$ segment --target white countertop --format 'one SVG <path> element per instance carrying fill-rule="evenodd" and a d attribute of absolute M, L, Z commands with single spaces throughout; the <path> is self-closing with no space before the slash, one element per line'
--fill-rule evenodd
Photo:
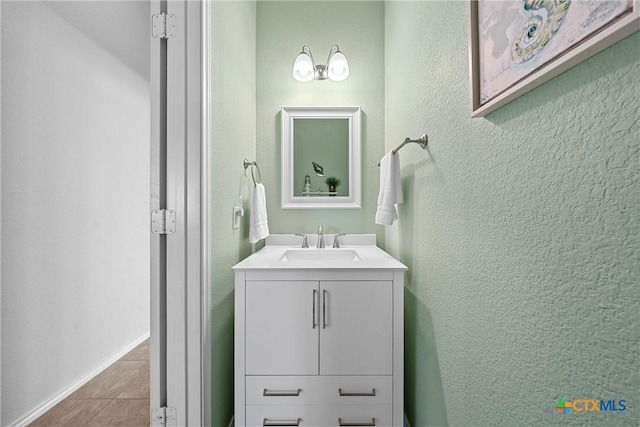
<path fill-rule="evenodd" d="M 301 237 L 293 235 L 272 235 L 267 238 L 265 247 L 253 254 L 234 266 L 233 270 L 278 269 L 366 269 L 407 270 L 406 266 L 375 245 L 375 235 L 369 235 L 357 234 L 340 237 L 340 249 L 331 248 L 335 235 L 325 234 L 325 248 L 316 249 L 317 235 L 309 235 L 309 249 L 301 249 Z M 304 251 L 309 251 L 310 260 L 287 260 L 286 253 L 291 250 L 304 255 Z M 352 260 L 350 256 L 344 257 L 337 256 L 334 260 L 332 255 L 337 252 L 344 252 L 336 255 L 345 255 L 343 253 L 356 254 L 356 260 Z M 316 254 L 322 250 L 323 259 L 314 260 L 314 253 Z"/>

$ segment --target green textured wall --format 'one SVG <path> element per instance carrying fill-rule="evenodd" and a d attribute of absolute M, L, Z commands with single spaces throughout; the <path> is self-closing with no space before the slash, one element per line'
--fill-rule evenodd
<path fill-rule="evenodd" d="M 315 233 L 319 224 L 323 225 L 325 232 L 378 233 L 378 244 L 384 244 L 384 230 L 373 223 L 377 200 L 378 182 L 377 164 L 384 150 L 384 2 L 303 2 L 259 1 L 257 7 L 257 154 L 267 194 L 270 233 Z M 280 108 L 284 106 L 348 106 L 357 105 L 362 107 L 362 163 L 363 183 L 362 210 L 281 210 L 281 159 Z M 324 64 L 332 46 L 336 43 L 349 60 L 351 76 L 343 82 L 317 81 L 302 83 L 292 79 L 292 69 L 294 60 L 305 44 L 309 46 L 318 64 Z"/>
<path fill-rule="evenodd" d="M 233 413 L 233 298 L 234 282 L 231 267 L 251 254 L 251 246 L 248 242 L 248 215 L 243 216 L 240 229 L 232 229 L 232 206 L 237 203 L 240 190 L 248 200 L 248 189 L 241 177 L 244 172 L 242 162 L 244 158 L 254 161 L 256 144 L 255 127 L 255 31 L 256 9 L 255 2 L 225 2 L 213 1 L 212 5 L 211 64 L 212 103 L 211 108 L 212 194 L 212 342 L 212 427 L 227 427 Z"/>
<path fill-rule="evenodd" d="M 386 230 L 386 249 L 409 266 L 406 287 L 406 409 L 411 426 L 640 425 L 639 291 L 640 145 L 640 34 L 635 34 L 484 118 L 471 119 L 468 67 L 468 2 L 386 2 L 385 19 L 385 129 L 387 150 L 395 146 L 398 135 L 417 136 L 426 131 L 430 138 L 430 151 L 408 146 L 400 152 L 405 202 L 399 209 L 400 221 Z M 553 410 L 559 396 L 568 399 L 626 399 L 628 408 L 625 412 L 575 413 L 564 415 Z"/>

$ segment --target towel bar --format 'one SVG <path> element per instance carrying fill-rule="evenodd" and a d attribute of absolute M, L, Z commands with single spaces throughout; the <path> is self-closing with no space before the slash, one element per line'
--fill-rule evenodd
<path fill-rule="evenodd" d="M 413 140 L 407 137 L 398 147 L 392 150 L 392 153 L 395 154 L 405 145 L 408 143 L 417 143 L 422 147 L 420 148 L 425 149 L 427 147 L 428 143 L 428 138 L 426 134 L 424 134 L 418 139 Z M 377 166 L 380 166 L 380 163 L 378 163 Z"/>

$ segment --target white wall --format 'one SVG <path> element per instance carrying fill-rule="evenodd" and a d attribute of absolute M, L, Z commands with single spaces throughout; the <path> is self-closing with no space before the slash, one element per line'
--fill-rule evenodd
<path fill-rule="evenodd" d="M 1 130 L 2 278 L 2 425 L 12 424 L 111 355 L 149 330 L 149 154 L 148 3 L 139 2 L 1 2 L 2 52 L 2 126 Z"/>

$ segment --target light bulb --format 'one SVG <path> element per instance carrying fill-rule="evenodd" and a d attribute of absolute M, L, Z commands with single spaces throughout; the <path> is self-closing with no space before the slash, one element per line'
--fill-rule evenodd
<path fill-rule="evenodd" d="M 334 81 L 342 81 L 346 79 L 349 75 L 349 68 L 347 60 L 345 56 L 340 51 L 336 51 L 331 57 L 329 61 L 328 68 L 328 74 L 330 79 Z"/>
<path fill-rule="evenodd" d="M 314 66 L 310 56 L 303 52 L 301 52 L 297 57 L 294 63 L 293 70 L 293 77 L 297 80 L 303 82 L 308 82 L 314 79 Z"/>

